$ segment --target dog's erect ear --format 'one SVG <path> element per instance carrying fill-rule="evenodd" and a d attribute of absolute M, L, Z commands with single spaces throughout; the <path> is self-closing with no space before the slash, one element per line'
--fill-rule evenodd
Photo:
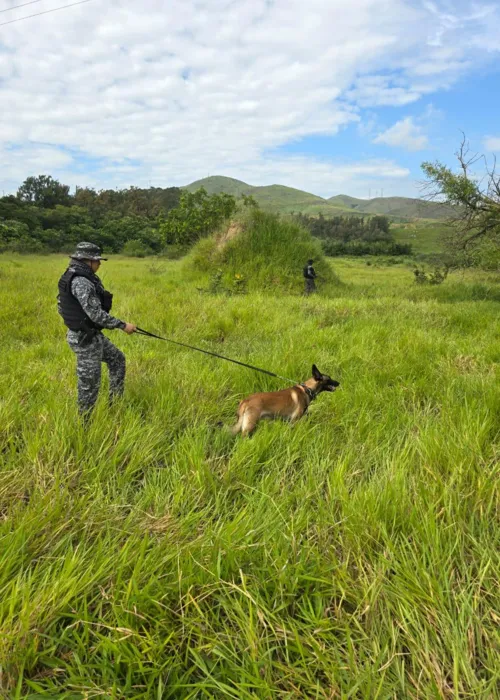
<path fill-rule="evenodd" d="M 315 364 L 312 367 L 312 373 L 313 377 L 316 381 L 320 381 L 322 379 L 322 375 L 319 371 Z"/>

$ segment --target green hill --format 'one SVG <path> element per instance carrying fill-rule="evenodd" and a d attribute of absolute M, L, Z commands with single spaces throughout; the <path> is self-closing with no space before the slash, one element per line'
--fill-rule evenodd
<path fill-rule="evenodd" d="M 321 213 L 325 216 L 334 216 L 348 213 L 373 215 L 384 214 L 399 219 L 447 219 L 453 211 L 449 206 L 416 198 L 395 197 L 377 198 L 365 200 L 340 194 L 326 199 L 308 192 L 281 185 L 260 186 L 256 187 L 239 180 L 222 176 L 210 176 L 187 185 L 185 189 L 193 192 L 202 187 L 210 194 L 224 192 L 237 196 L 243 194 L 252 195 L 261 208 L 282 213 L 299 212 L 312 215 Z"/>
<path fill-rule="evenodd" d="M 211 176 L 194 182 L 182 188 L 194 193 L 203 186 L 209 195 L 216 194 L 223 192 L 236 196 L 241 196 L 241 194 L 250 194 L 253 189 L 255 188 L 239 180 L 222 176 Z"/>
<path fill-rule="evenodd" d="M 292 188 L 280 185 L 273 185 L 269 186 L 255 187 L 250 191 L 252 195 L 263 209 L 267 209 L 282 213 L 299 212 L 305 212 L 312 213 L 312 209 L 316 207 L 329 209 L 333 208 L 324 199 L 313 194 Z"/>
<path fill-rule="evenodd" d="M 343 195 L 338 195 L 327 200 L 329 202 L 337 206 L 347 207 L 353 211 L 360 213 L 371 214 L 383 214 L 399 218 L 444 219 L 448 218 L 452 215 L 453 211 L 450 206 L 439 203 L 426 201 L 421 199 L 400 197 L 375 198 L 368 200 L 357 199 Z"/>
<path fill-rule="evenodd" d="M 360 208 L 364 204 L 371 200 L 364 200 L 341 194 L 330 198 L 327 201 L 330 203 L 343 208 L 352 209 L 356 209 Z"/>
<path fill-rule="evenodd" d="M 221 176 L 211 176 L 187 185 L 184 189 L 193 192 L 202 187 L 210 194 L 216 194 L 224 192 L 238 197 L 244 194 L 253 196 L 261 208 L 281 213 L 300 212 L 313 214 L 323 210 L 325 215 L 332 215 L 342 213 L 343 209 L 333 205 L 323 198 L 307 192 L 281 185 L 275 185 L 256 187 L 232 178 Z"/>

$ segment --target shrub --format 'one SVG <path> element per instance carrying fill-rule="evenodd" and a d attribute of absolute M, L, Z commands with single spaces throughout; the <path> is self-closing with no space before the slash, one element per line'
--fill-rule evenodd
<path fill-rule="evenodd" d="M 229 285 L 226 284 L 224 278 L 224 271 L 221 269 L 217 269 L 211 275 L 209 280 L 208 289 L 198 288 L 199 292 L 205 292 L 211 294 L 225 294 L 229 296 L 236 295 L 242 295 L 247 293 L 247 282 L 243 275 L 239 273 L 235 274 L 234 278 Z"/>
<path fill-rule="evenodd" d="M 149 246 L 145 245 L 142 241 L 135 239 L 126 242 L 122 249 L 121 253 L 126 256 L 143 258 L 147 256 L 153 255 L 153 250 Z"/>
<path fill-rule="evenodd" d="M 161 251 L 160 256 L 166 258 L 170 260 L 177 260 L 185 256 L 188 251 L 188 247 L 178 244 L 171 244 L 165 246 Z"/>
<path fill-rule="evenodd" d="M 449 272 L 449 267 L 434 267 L 431 271 L 427 271 L 423 268 L 415 267 L 414 271 L 415 281 L 418 284 L 425 284 L 438 285 L 443 283 L 447 277 Z"/>
<path fill-rule="evenodd" d="M 22 237 L 5 242 L 0 241 L 0 253 L 11 252 L 25 254 L 43 253 L 47 252 L 42 243 L 35 239 L 28 236 L 22 236 Z"/>

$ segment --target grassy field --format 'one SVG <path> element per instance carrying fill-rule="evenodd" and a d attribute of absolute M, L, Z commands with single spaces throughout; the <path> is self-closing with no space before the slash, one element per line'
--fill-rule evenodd
<path fill-rule="evenodd" d="M 448 225 L 440 221 L 428 221 L 421 220 L 414 222 L 410 222 L 401 224 L 395 223 L 391 225 L 391 230 L 397 243 L 411 244 L 414 254 L 440 254 L 445 250 L 444 241 L 450 230 Z"/>
<path fill-rule="evenodd" d="M 340 392 L 319 397 L 308 418 L 293 426 L 279 422 L 262 424 L 251 440 L 234 439 L 220 423 L 231 425 L 239 399 L 250 392 L 280 387 L 278 380 L 151 339 L 108 333 L 128 356 L 128 380 L 125 399 L 110 410 L 100 401 L 90 430 L 85 434 L 76 416 L 74 364 L 55 305 L 56 283 L 67 262 L 64 257 L 1 257 L 0 446 L 0 694 L 7 698 L 155 698 L 322 698 L 499 698 L 500 546 L 499 513 L 500 343 L 498 278 L 479 273 L 452 274 L 441 287 L 416 287 L 409 267 L 369 267 L 362 261 L 339 260 L 332 263 L 342 283 L 311 299 L 295 295 L 257 294 L 231 298 L 198 293 L 200 282 L 183 264 L 116 259 L 104 264 L 103 278 L 115 295 L 115 315 L 146 328 L 302 380 L 309 376 L 312 363 L 342 383 Z"/>

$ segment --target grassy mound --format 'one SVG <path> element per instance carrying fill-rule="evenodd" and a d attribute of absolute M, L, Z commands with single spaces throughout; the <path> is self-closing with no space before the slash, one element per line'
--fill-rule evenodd
<path fill-rule="evenodd" d="M 313 238 L 305 228 L 285 217 L 256 210 L 239 220 L 231 223 L 222 231 L 210 238 L 201 240 L 195 247 L 186 262 L 189 267 L 199 272 L 211 274 L 216 274 L 221 270 L 224 281 L 231 284 L 236 276 L 242 276 L 250 289 L 280 289 L 290 291 L 301 291 L 303 286 L 302 270 L 308 259 L 313 259 L 321 287 L 339 284 L 339 280 L 326 261 L 319 242 Z"/>

